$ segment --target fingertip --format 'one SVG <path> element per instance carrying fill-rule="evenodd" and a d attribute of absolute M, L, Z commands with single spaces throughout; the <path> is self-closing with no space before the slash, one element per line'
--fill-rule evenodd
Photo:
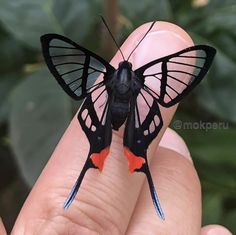
<path fill-rule="evenodd" d="M 149 62 L 168 55 L 172 54 L 185 48 L 194 45 L 191 39 L 186 32 L 177 26 L 166 22 L 157 22 L 150 33 L 146 37 L 144 43 L 143 41 L 133 54 L 134 59 L 134 67 L 137 68 Z"/>
<path fill-rule="evenodd" d="M 148 184 L 146 182 L 144 185 L 140 195 L 128 230 L 130 234 L 135 234 L 135 232 L 141 231 L 145 232 L 150 230 L 157 234 L 161 231 L 165 231 L 168 234 L 180 234 L 199 234 L 201 223 L 201 190 L 200 183 L 193 164 L 189 164 L 189 159 L 187 162 L 177 151 L 173 151 L 168 145 L 168 148 L 164 147 L 160 147 L 158 148 L 150 166 L 152 174 L 153 182 L 154 182 L 165 217 L 164 221 L 157 218 L 150 199 Z"/>
<path fill-rule="evenodd" d="M 130 58 L 130 59 L 135 69 L 146 63 L 150 61 L 167 55 L 178 51 L 184 48 L 192 46 L 193 42 L 190 36 L 183 29 L 176 25 L 168 22 L 161 21 L 157 21 L 151 30 L 140 45 L 139 45 Z M 142 25 L 133 31 L 132 33 L 121 47 L 121 51 L 122 50 L 126 58 L 127 58 L 133 49 L 140 41 L 149 28 L 153 22 L 149 22 Z M 116 65 L 116 62 L 122 60 L 120 53 L 118 53 L 112 61 L 112 64 Z"/>
<path fill-rule="evenodd" d="M 180 39 L 183 43 L 190 45 L 194 44 L 193 43 L 193 41 L 189 35 L 184 29 L 177 25 L 169 22 L 163 21 L 156 21 L 156 22 L 151 32 L 151 33 L 155 32 L 162 33 L 169 33 L 176 36 L 176 38 Z M 139 33 L 144 32 L 146 32 L 147 28 L 153 23 L 151 22 L 147 22 L 149 23 L 146 23 L 137 28 L 134 32 L 139 31 Z"/>
<path fill-rule="evenodd" d="M 204 226 L 201 230 L 201 235 L 233 235 L 228 229 L 220 225 L 206 225 L 208 226 Z"/>
<path fill-rule="evenodd" d="M 159 144 L 160 147 L 172 150 L 180 154 L 179 156 L 182 156 L 189 160 L 191 162 L 193 162 L 188 148 L 185 142 L 182 137 L 178 135 L 175 131 L 169 128 L 167 128 Z"/>
<path fill-rule="evenodd" d="M 194 44 L 192 39 L 186 31 L 177 25 L 169 22 L 161 21 L 156 21 L 153 27 L 144 40 L 138 47 L 131 56 L 129 61 L 132 62 L 134 67 L 137 68 L 147 62 L 165 55 L 176 52 L 184 48 L 192 46 Z M 133 49 L 139 42 L 147 31 L 153 22 L 149 22 L 140 26 L 134 30 L 126 40 L 121 47 L 121 49 L 125 57 L 128 58 Z M 113 66 L 117 66 L 118 63 L 123 60 L 121 54 L 118 52 L 112 60 L 111 63 Z M 149 55 L 153 55 L 154 57 L 150 57 Z"/>

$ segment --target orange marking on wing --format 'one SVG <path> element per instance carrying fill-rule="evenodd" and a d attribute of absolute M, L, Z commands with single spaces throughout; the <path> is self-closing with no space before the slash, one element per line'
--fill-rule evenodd
<path fill-rule="evenodd" d="M 132 173 L 137 169 L 140 169 L 145 162 L 145 159 L 141 157 L 137 156 L 131 152 L 128 148 L 125 147 L 124 149 L 124 153 L 128 160 L 129 168 L 129 172 Z"/>
<path fill-rule="evenodd" d="M 104 164 L 104 162 L 109 152 L 109 147 L 108 147 L 104 149 L 99 153 L 93 153 L 91 157 L 91 159 L 93 163 L 97 168 L 98 166 L 99 171 L 101 172 L 103 168 Z"/>

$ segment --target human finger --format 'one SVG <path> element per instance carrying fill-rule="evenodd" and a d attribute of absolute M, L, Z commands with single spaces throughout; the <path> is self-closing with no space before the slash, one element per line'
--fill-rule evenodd
<path fill-rule="evenodd" d="M 64 211 L 62 206 L 74 182 L 82 168 L 87 156 L 89 147 L 88 142 L 79 125 L 76 116 L 69 126 L 31 192 L 21 211 L 13 230 L 13 234 L 22 235 L 32 234 L 32 230 L 36 234 L 49 234 L 49 231 L 55 230 L 60 234 L 70 233 L 68 231 L 87 232 L 90 234 L 95 231 L 103 234 L 122 234 L 126 229 L 128 225 L 130 217 L 135 206 L 142 184 L 145 179 L 143 175 L 138 174 L 128 175 L 126 159 L 123 156 L 123 151 L 122 136 L 114 133 L 110 154 L 106 161 L 102 175 L 97 170 L 90 170 L 86 175 L 80 189 L 79 194 L 75 199 L 69 210 Z M 163 22 L 158 22 L 153 28 L 149 35 L 131 57 L 130 59 L 135 69 L 152 60 L 175 52 L 192 45 L 190 37 L 179 27 L 169 23 Z M 121 48 L 127 59 L 127 57 L 136 44 L 142 37 L 150 26 L 150 22 L 136 29 L 125 42 Z M 148 154 L 150 161 L 162 134 L 169 123 L 175 111 L 176 106 L 168 109 L 161 109 L 164 124 L 162 130 L 149 149 Z M 118 63 L 122 60 L 121 55 L 118 53 L 111 62 L 113 66 L 117 67 Z"/>
<path fill-rule="evenodd" d="M 186 145 L 180 136 L 176 134 L 173 130 L 167 129 L 156 152 L 154 157 L 152 160 L 151 169 L 154 181 L 158 190 L 163 209 L 165 212 L 165 221 L 163 221 L 156 219 L 156 214 L 150 203 L 150 199 L 148 193 L 148 187 L 146 183 L 144 185 L 130 223 L 127 234 L 140 234 L 182 235 L 199 234 L 201 226 L 201 189 L 199 179 L 191 159 L 190 154 Z"/>

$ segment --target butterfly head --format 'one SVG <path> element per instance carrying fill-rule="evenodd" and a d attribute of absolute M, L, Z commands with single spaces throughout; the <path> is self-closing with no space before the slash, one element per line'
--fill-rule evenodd
<path fill-rule="evenodd" d="M 125 60 L 125 61 L 120 62 L 119 65 L 119 69 L 125 68 L 124 69 L 132 70 L 132 63 L 129 62 Z"/>

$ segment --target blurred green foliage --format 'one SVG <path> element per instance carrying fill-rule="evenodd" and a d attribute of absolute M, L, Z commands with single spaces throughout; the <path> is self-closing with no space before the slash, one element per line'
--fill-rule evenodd
<path fill-rule="evenodd" d="M 49 157 L 73 115 L 74 104 L 57 85 L 43 63 L 39 39 L 42 34 L 55 32 L 66 35 L 84 46 L 101 54 L 101 22 L 98 15 L 103 14 L 103 1 L 97 0 L 88 1 L 84 0 L 40 0 L 36 1 L 24 0 L 0 0 L 0 127 L 2 131 L 0 137 L 0 147 L 12 146 L 7 151 L 13 151 L 15 161 L 26 184 L 32 186 Z M 120 42 L 136 27 L 145 22 L 154 20 L 166 20 L 179 25 L 191 34 L 196 43 L 202 43 L 211 45 L 217 48 L 218 52 L 211 70 L 208 76 L 196 91 L 184 101 L 176 115 L 172 125 L 173 129 L 176 120 L 193 123 L 206 122 L 204 123 L 222 122 L 227 126 L 223 128 L 213 128 L 208 130 L 197 128 L 177 130 L 184 138 L 188 144 L 192 153 L 196 167 L 200 176 L 203 188 L 203 224 L 218 223 L 228 226 L 231 230 L 236 232 L 236 147 L 236 104 L 236 63 L 236 4 L 235 0 L 190 1 L 158 0 L 137 1 L 133 0 L 120 0 L 117 20 L 119 28 L 119 36 Z"/>

